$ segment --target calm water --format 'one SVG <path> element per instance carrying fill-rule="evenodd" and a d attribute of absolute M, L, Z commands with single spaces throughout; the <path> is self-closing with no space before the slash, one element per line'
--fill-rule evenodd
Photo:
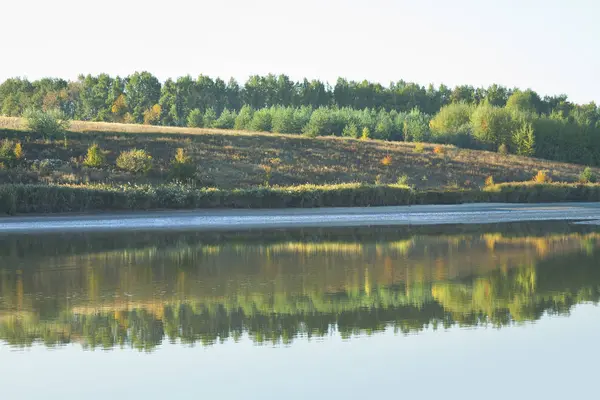
<path fill-rule="evenodd" d="M 600 315 L 600 232 L 591 227 L 562 224 L 518 224 L 509 225 L 411 228 L 346 229 L 221 233 L 112 233 L 53 235 L 8 235 L 0 237 L 0 385 L 3 399 L 209 398 L 320 399 L 384 397 L 449 398 L 595 398 Z"/>

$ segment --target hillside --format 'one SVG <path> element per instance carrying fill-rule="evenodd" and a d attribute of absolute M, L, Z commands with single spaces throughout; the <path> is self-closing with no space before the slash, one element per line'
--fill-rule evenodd
<path fill-rule="evenodd" d="M 170 162 L 178 148 L 183 148 L 197 166 L 196 180 L 199 185 L 226 188 L 245 188 L 264 185 L 268 179 L 270 185 L 326 184 L 356 182 L 367 183 L 395 183 L 405 175 L 408 179 L 408 183 L 418 188 L 470 188 L 482 186 L 489 175 L 497 182 L 530 180 L 540 170 L 547 170 L 555 181 L 575 182 L 584 166 L 490 152 L 435 145 L 328 137 L 310 138 L 301 136 L 214 129 L 166 127 L 73 121 L 67 136 L 45 141 L 41 135 L 24 131 L 22 120 L 18 118 L 0 117 L 0 137 L 21 142 L 26 161 L 18 168 L 4 168 L 0 173 L 1 182 L 89 183 L 94 182 L 135 183 L 161 183 L 169 178 Z M 116 169 L 115 162 L 120 152 L 134 148 L 145 149 L 153 156 L 153 169 L 145 176 L 135 175 Z M 94 169 L 83 167 L 82 162 L 89 146 L 98 143 L 106 156 L 106 166 Z M 593 169 L 597 175 L 600 169 Z"/>

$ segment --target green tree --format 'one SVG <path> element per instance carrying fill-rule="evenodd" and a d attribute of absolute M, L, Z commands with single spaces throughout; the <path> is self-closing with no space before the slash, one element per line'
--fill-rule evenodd
<path fill-rule="evenodd" d="M 531 123 L 524 122 L 514 131 L 512 140 L 514 144 L 517 154 L 525 156 L 533 156 L 535 153 L 535 136 L 533 127 Z"/>
<path fill-rule="evenodd" d="M 88 167 L 97 168 L 102 166 L 105 162 L 105 157 L 103 153 L 98 144 L 93 144 L 88 148 L 86 157 L 85 158 L 83 164 Z"/>
<path fill-rule="evenodd" d="M 505 108 L 495 107 L 488 104 L 481 104 L 475 108 L 470 118 L 473 136 L 478 140 L 486 144 L 492 144 L 494 149 L 501 144 L 510 142 L 511 136 L 515 127 L 515 123 L 509 110 Z"/>
<path fill-rule="evenodd" d="M 254 109 L 260 109 L 266 106 L 266 95 L 265 91 L 266 89 L 263 84 L 263 78 L 257 75 L 253 75 L 246 82 L 243 89 L 242 94 L 244 103 L 250 107 Z"/>
<path fill-rule="evenodd" d="M 370 131 L 368 127 L 364 127 L 362 130 L 361 136 L 361 140 L 367 140 L 371 138 L 371 136 Z"/>
<path fill-rule="evenodd" d="M 235 120 L 234 129 L 239 130 L 246 130 L 250 129 L 250 124 L 253 119 L 253 111 L 251 107 L 245 104 L 240 110 Z"/>
<path fill-rule="evenodd" d="M 381 111 L 378 115 L 377 121 L 375 129 L 375 138 L 382 140 L 388 140 L 391 138 L 393 129 L 393 124 L 391 119 L 385 111 Z"/>
<path fill-rule="evenodd" d="M 206 110 L 203 117 L 203 126 L 207 128 L 212 128 L 217 118 L 217 115 L 215 111 L 212 107 L 210 107 L 206 109 Z"/>
<path fill-rule="evenodd" d="M 461 86 L 456 86 L 450 95 L 450 99 L 452 103 L 460 103 L 473 104 L 475 101 L 475 91 L 473 87 L 469 85 L 463 85 Z"/>
<path fill-rule="evenodd" d="M 235 122 L 237 114 L 233 111 L 229 111 L 226 107 L 222 112 L 218 119 L 214 123 L 212 127 L 222 129 L 233 129 L 235 125 Z"/>
<path fill-rule="evenodd" d="M 217 96 L 215 84 L 215 81 L 211 78 L 205 75 L 200 75 L 196 80 L 194 87 L 194 108 L 200 109 L 204 113 L 208 108 L 217 106 Z"/>
<path fill-rule="evenodd" d="M 471 124 L 470 123 L 471 115 L 474 109 L 473 106 L 463 103 L 454 103 L 442 107 L 438 113 L 433 118 L 430 123 L 431 132 L 437 136 L 441 136 L 458 132 Z"/>
<path fill-rule="evenodd" d="M 506 103 L 506 108 L 511 111 L 515 111 L 527 113 L 537 113 L 537 107 L 540 102 L 539 96 L 534 92 L 530 90 L 522 91 L 517 90 L 511 94 Z"/>
<path fill-rule="evenodd" d="M 157 78 L 148 72 L 137 72 L 129 76 L 125 85 L 126 100 L 129 111 L 132 115 L 135 122 L 142 123 L 144 118 L 144 112 L 149 109 L 154 105 L 159 103 L 161 91 L 161 85 Z"/>
<path fill-rule="evenodd" d="M 429 117 L 415 108 L 409 113 L 404 116 L 402 126 L 403 136 L 405 141 L 416 142 L 426 142 L 429 138 Z"/>
<path fill-rule="evenodd" d="M 235 79 L 231 78 L 227 84 L 225 89 L 226 97 L 225 107 L 233 111 L 239 111 L 242 106 L 242 102 L 240 85 Z"/>
<path fill-rule="evenodd" d="M 27 109 L 31 108 L 31 99 L 34 89 L 33 85 L 27 79 L 15 78 L 9 78 L 0 85 L 0 114 L 8 116 L 21 116 Z"/>
<path fill-rule="evenodd" d="M 346 137 L 357 138 L 358 138 L 359 134 L 358 128 L 356 124 L 354 123 L 349 123 L 349 124 L 345 126 L 342 135 Z"/>
<path fill-rule="evenodd" d="M 193 109 L 189 114 L 187 118 L 187 126 L 190 127 L 195 128 L 199 128 L 204 126 L 204 116 L 200 109 Z"/>
<path fill-rule="evenodd" d="M 325 107 L 321 107 L 313 111 L 309 121 L 303 129 L 303 133 L 307 136 L 312 137 L 330 135 L 335 135 L 338 128 L 340 136 L 346 123 L 342 121 L 341 127 L 337 122 L 336 116 L 332 110 Z"/>
<path fill-rule="evenodd" d="M 291 107 L 283 107 L 274 107 L 272 111 L 272 131 L 278 133 L 298 133 L 297 127 L 295 124 L 295 110 Z"/>
<path fill-rule="evenodd" d="M 113 92 L 113 80 L 108 74 L 101 74 L 97 76 L 88 75 L 86 76 L 80 75 L 78 79 L 80 86 L 79 96 L 80 101 L 78 113 L 78 117 L 84 120 L 99 121 L 107 121 L 111 120 L 112 114 L 111 110 L 112 102 L 108 99 Z M 141 110 L 144 111 L 155 103 Z"/>
<path fill-rule="evenodd" d="M 507 100 L 509 96 L 509 91 L 504 87 L 496 84 L 492 84 L 486 91 L 485 101 L 491 106 L 502 107 L 506 105 Z"/>
<path fill-rule="evenodd" d="M 333 98 L 335 103 L 338 107 L 353 107 L 353 98 L 351 89 L 349 84 L 347 80 L 339 77 L 334 88 L 333 94 Z"/>
<path fill-rule="evenodd" d="M 252 119 L 249 125 L 250 130 L 255 131 L 261 131 L 268 132 L 272 130 L 272 116 L 270 108 L 265 108 L 254 111 Z"/>

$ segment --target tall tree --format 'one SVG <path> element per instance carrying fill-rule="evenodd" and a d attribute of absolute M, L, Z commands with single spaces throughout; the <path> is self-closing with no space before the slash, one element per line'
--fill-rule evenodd
<path fill-rule="evenodd" d="M 142 123 L 144 118 L 144 112 L 159 102 L 161 89 L 161 84 L 155 76 L 148 72 L 144 71 L 145 72 L 136 72 L 128 77 L 125 86 L 125 91 L 128 109 L 132 116 L 134 121 L 138 123 Z"/>
<path fill-rule="evenodd" d="M 243 104 L 242 102 L 240 85 L 234 78 L 230 78 L 227 84 L 226 89 L 226 103 L 225 108 L 232 110 L 239 111 Z"/>
<path fill-rule="evenodd" d="M 0 85 L 0 114 L 8 116 L 17 116 L 22 114 L 30 105 L 34 87 L 27 79 L 15 78 L 8 79 Z"/>
<path fill-rule="evenodd" d="M 336 84 L 334 88 L 333 96 L 334 102 L 338 107 L 351 107 L 354 101 L 353 98 L 349 83 L 346 79 L 340 77 L 337 80 Z"/>
<path fill-rule="evenodd" d="M 264 87 L 261 82 L 262 80 L 260 76 L 254 75 L 249 78 L 246 82 L 242 93 L 244 104 L 248 105 L 254 109 L 258 109 L 266 106 L 266 97 L 264 91 Z"/>
<path fill-rule="evenodd" d="M 475 91 L 473 87 L 469 85 L 462 85 L 460 86 L 456 86 L 452 92 L 450 97 L 452 103 L 459 103 L 463 102 L 469 104 L 473 104 L 475 101 Z"/>
<path fill-rule="evenodd" d="M 500 107 L 504 107 L 510 94 L 506 87 L 501 86 L 494 84 L 489 87 L 486 91 L 485 99 L 490 105 Z"/>
<path fill-rule="evenodd" d="M 112 105 L 107 104 L 112 85 L 112 78 L 106 74 L 101 74 L 97 76 L 88 75 L 86 76 L 80 75 L 78 79 L 80 83 L 80 104 L 81 108 L 78 114 L 81 119 L 85 120 L 104 121 L 109 120 L 110 116 L 110 110 Z"/>
<path fill-rule="evenodd" d="M 541 104 L 541 100 L 537 94 L 531 90 L 521 91 L 516 89 L 510 96 L 507 100 L 506 104 L 506 108 L 512 111 L 518 111 L 528 113 L 533 113 L 540 112 Z"/>

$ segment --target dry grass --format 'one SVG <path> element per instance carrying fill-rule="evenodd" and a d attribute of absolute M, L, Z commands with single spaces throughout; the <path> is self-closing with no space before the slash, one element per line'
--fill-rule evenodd
<path fill-rule="evenodd" d="M 462 149 L 450 146 L 369 140 L 365 141 L 338 137 L 307 138 L 302 136 L 213 129 L 164 127 L 124 124 L 87 122 L 76 121 L 72 123 L 66 149 L 62 140 L 50 143 L 33 134 L 25 134 L 22 119 L 0 117 L 0 138 L 8 137 L 20 140 L 26 159 L 61 159 L 67 164 L 58 176 L 40 177 L 38 173 L 29 171 L 16 177 L 9 171 L 0 171 L 0 182 L 61 182 L 61 175 L 69 182 L 116 182 L 159 183 L 167 179 L 171 161 L 181 147 L 197 166 L 197 179 L 200 185 L 227 188 L 248 188 L 265 184 L 265 164 L 271 167 L 269 181 L 271 185 L 289 186 L 310 183 L 319 185 L 357 182 L 371 184 L 376 181 L 383 183 L 396 183 L 403 175 L 418 188 L 483 187 L 487 177 L 492 176 L 496 182 L 528 181 L 540 170 L 546 170 L 556 181 L 577 182 L 584 166 L 497 153 Z M 144 149 L 150 153 L 155 161 L 155 168 L 146 176 L 137 176 L 115 170 L 114 166 L 119 153 L 133 148 Z M 88 170 L 69 160 L 82 160 L 92 143 L 97 143 L 106 154 L 106 166 L 100 170 Z M 600 176 L 600 169 L 592 168 L 595 174 Z"/>
<path fill-rule="evenodd" d="M 4 117 L 0 116 L 0 129 L 19 130 L 24 130 L 26 129 L 25 125 L 25 121 L 21 118 L 13 117 Z"/>
<path fill-rule="evenodd" d="M 69 130 L 72 132 L 83 133 L 114 133 L 147 134 L 183 134 L 188 135 L 211 134 L 217 134 L 250 135 L 263 134 L 268 135 L 271 133 L 254 132 L 231 130 L 204 128 L 174 127 L 149 125 L 132 124 L 101 122 L 79 121 L 71 121 Z M 22 130 L 26 130 L 26 125 L 23 118 L 15 117 L 4 117 L 0 116 L 0 129 Z"/>

